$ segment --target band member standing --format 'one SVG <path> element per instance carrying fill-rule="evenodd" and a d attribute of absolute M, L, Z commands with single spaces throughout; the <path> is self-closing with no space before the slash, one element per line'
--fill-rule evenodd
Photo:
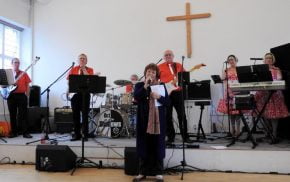
<path fill-rule="evenodd" d="M 131 84 L 126 85 L 126 93 L 132 93 L 134 89 L 134 86 L 137 82 L 139 78 L 138 77 L 136 74 L 132 74 L 130 78 L 130 81 L 133 83 Z"/>
<path fill-rule="evenodd" d="M 20 76 L 21 76 L 16 83 L 17 87 L 17 89 L 10 94 L 7 101 L 10 115 L 11 133 L 9 137 L 9 138 L 13 138 L 18 136 L 18 127 L 17 123 L 21 124 L 22 126 L 22 133 L 24 138 L 32 138 L 32 137 L 29 133 L 29 129 L 28 131 L 29 125 L 27 119 L 27 109 L 28 101 L 27 97 L 29 94 L 29 85 L 31 81 L 28 75 L 19 69 L 20 65 L 20 60 L 17 58 L 13 58 L 11 62 L 15 76 L 15 80 L 16 79 Z M 18 118 L 18 123 L 17 121 Z"/>
<path fill-rule="evenodd" d="M 136 141 L 137 145 L 137 153 L 140 160 L 139 167 L 139 175 L 133 179 L 133 182 L 137 182 L 142 180 L 146 178 L 146 175 L 156 175 L 156 181 L 163 182 L 163 178 L 162 174 L 163 168 L 163 160 L 165 156 L 165 136 L 166 114 L 166 106 L 168 103 L 168 95 L 166 89 L 164 85 L 159 83 L 159 70 L 156 64 L 150 64 L 145 67 L 144 75 L 145 77 L 145 82 L 140 82 L 136 84 L 134 92 L 134 97 L 137 101 L 138 105 L 137 114 L 137 137 Z M 159 92 L 154 92 L 150 86 L 154 85 L 158 85 L 164 88 L 164 96 Z M 156 107 L 155 103 L 156 99 L 160 105 Z"/>
<path fill-rule="evenodd" d="M 164 51 L 164 56 L 163 58 L 166 62 L 163 63 L 158 66 L 160 70 L 160 80 L 168 85 L 175 87 L 175 90 L 171 91 L 168 89 L 170 101 L 170 103 L 167 108 L 167 118 L 166 116 L 167 124 L 167 136 L 168 138 L 167 143 L 171 143 L 174 142 L 175 138 L 175 131 L 172 118 L 173 108 L 174 107 L 177 113 L 177 115 L 179 123 L 180 132 L 184 141 L 188 143 L 192 143 L 193 141 L 189 139 L 188 133 L 187 130 L 187 121 L 185 112 L 184 103 L 181 98 L 182 91 L 180 87 L 179 89 L 176 84 L 177 84 L 177 76 L 178 72 L 180 72 L 184 71 L 181 64 L 173 61 L 174 60 L 174 56 L 173 51 L 169 50 Z M 182 114 L 184 115 L 183 120 L 182 122 Z"/>
<path fill-rule="evenodd" d="M 238 60 L 236 56 L 234 55 L 229 55 L 227 59 L 227 64 L 228 62 L 229 66 L 224 72 L 222 78 L 223 76 L 225 90 L 224 93 L 224 99 L 220 99 L 217 109 L 217 111 L 226 114 L 228 114 L 228 102 L 229 102 L 230 116 L 230 120 L 232 128 L 231 131 L 231 135 L 234 136 L 238 136 L 240 133 L 240 112 L 237 110 L 233 109 L 233 98 L 234 94 L 230 89 L 226 90 L 228 87 L 227 88 L 227 83 L 231 84 L 232 83 L 237 83 L 238 81 L 236 67 Z M 229 93 L 229 100 L 227 97 Z"/>
<path fill-rule="evenodd" d="M 85 105 L 83 110 L 83 98 L 82 93 L 75 93 L 71 99 L 71 104 L 73 113 L 73 117 L 74 127 L 73 125 L 74 134 L 72 137 L 71 141 L 81 140 L 81 112 L 82 114 L 82 121 L 83 133 L 85 140 L 86 141 L 87 141 L 88 135 L 88 116 L 90 101 L 90 94 L 88 93 L 84 96 L 85 100 L 84 103 Z M 78 66 L 73 67 L 70 71 L 68 75 L 93 75 L 94 73 L 93 69 L 89 67 L 85 66 L 87 65 L 87 56 L 84 54 L 80 54 L 78 58 Z"/>
<path fill-rule="evenodd" d="M 274 92 L 266 106 L 265 111 L 264 111 L 262 116 L 266 119 L 270 121 L 272 126 L 273 135 L 276 139 L 277 135 L 278 119 L 288 117 L 289 113 L 286 105 L 285 102 L 283 94 L 281 90 L 279 90 Z M 282 76 L 281 72 L 279 68 L 274 66 L 275 60 L 275 56 L 271 53 L 267 53 L 264 57 L 264 63 L 269 65 L 269 68 L 271 72 L 273 80 L 281 80 Z M 261 111 L 268 97 L 269 93 L 269 91 L 257 91 L 255 95 L 256 105 L 258 110 Z M 277 139 L 274 143 L 275 143 L 279 142 L 278 141 Z"/>

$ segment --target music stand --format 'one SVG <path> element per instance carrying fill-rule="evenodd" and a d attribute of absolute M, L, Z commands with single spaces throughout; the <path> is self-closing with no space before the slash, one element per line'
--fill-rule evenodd
<path fill-rule="evenodd" d="M 236 67 L 237 73 L 237 75 L 239 83 L 257 82 L 272 81 L 273 81 L 271 73 L 269 69 L 269 65 L 267 64 L 261 64 L 259 65 L 241 66 Z"/>
<path fill-rule="evenodd" d="M 3 98 L 4 99 L 8 99 L 6 98 L 7 94 L 7 88 L 3 88 L 1 87 L 6 87 L 10 85 L 13 85 L 15 82 L 14 73 L 13 75 L 13 70 L 11 69 L 0 69 L 0 87 L 1 95 Z M 0 140 L 1 140 L 6 143 L 7 143 L 7 141 L 1 137 L 0 136 Z"/>
<path fill-rule="evenodd" d="M 214 82 L 214 84 L 221 83 L 222 83 L 222 79 L 221 79 L 220 75 L 211 75 L 211 77 Z"/>
<path fill-rule="evenodd" d="M 106 85 L 106 77 L 100 77 L 96 75 L 70 75 L 69 78 L 69 92 L 72 93 L 81 93 L 82 95 L 82 110 L 83 112 L 86 108 L 85 103 L 85 95 L 87 94 L 94 93 L 92 94 L 101 93 L 105 93 Z M 82 124 L 81 132 L 82 140 L 82 157 L 77 160 L 74 168 L 71 173 L 72 176 L 76 169 L 76 168 L 87 167 L 89 167 L 84 165 L 89 163 L 90 167 L 100 167 L 99 165 L 85 157 L 84 156 L 84 124 Z"/>
<path fill-rule="evenodd" d="M 211 97 L 210 84 L 210 80 L 205 80 L 197 82 L 192 82 L 188 84 L 186 96 L 187 100 L 192 100 L 194 101 L 196 106 L 200 106 L 200 115 L 198 125 L 198 129 L 196 137 L 197 137 L 196 141 L 199 142 L 200 142 L 200 134 L 202 134 L 203 139 L 206 139 L 206 137 L 202 124 L 202 118 L 203 114 L 204 106 L 209 105 L 210 105 Z"/>
<path fill-rule="evenodd" d="M 0 86 L 7 86 L 11 85 L 15 83 L 15 79 L 14 77 L 13 70 L 11 69 L 0 69 Z"/>

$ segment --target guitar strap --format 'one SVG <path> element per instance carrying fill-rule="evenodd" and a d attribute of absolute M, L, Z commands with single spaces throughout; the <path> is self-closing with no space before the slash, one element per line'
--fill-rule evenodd
<path fill-rule="evenodd" d="M 18 78 L 21 73 L 21 71 L 18 71 L 15 76 L 15 80 Z"/>

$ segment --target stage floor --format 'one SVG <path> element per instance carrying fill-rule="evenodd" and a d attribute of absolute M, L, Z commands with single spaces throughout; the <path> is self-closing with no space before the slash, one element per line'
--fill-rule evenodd
<path fill-rule="evenodd" d="M 232 147 L 225 147 L 232 141 L 223 137 L 223 134 L 214 134 L 206 136 L 211 139 L 204 142 L 194 143 L 190 145 L 186 145 L 185 154 L 187 164 L 202 169 L 213 171 L 235 171 L 261 173 L 281 173 L 286 174 L 290 173 L 290 140 L 284 140 L 277 144 L 270 144 L 266 141 L 258 142 L 258 146 L 254 149 L 252 149 L 252 143 L 248 141 L 244 143 L 237 141 Z M 124 151 L 125 147 L 136 147 L 136 138 L 119 138 L 95 137 L 84 143 L 85 147 L 85 151 L 84 156 L 98 163 L 101 161 L 104 166 L 124 168 Z M 36 146 L 42 143 L 40 141 L 28 144 L 28 143 L 41 138 L 42 134 L 33 134 L 33 139 L 26 139 L 21 136 L 12 139 L 4 138 L 7 142 L 0 141 L 0 160 L 6 157 L 8 157 L 1 162 L 31 163 L 35 163 Z M 164 161 L 165 168 L 174 166 L 180 164 L 183 155 L 182 142 L 179 136 L 176 139 L 175 145 L 167 148 L 166 151 L 166 157 Z M 49 134 L 49 139 L 56 139 L 56 141 L 46 141 L 45 144 L 58 145 L 67 145 L 79 156 L 81 156 L 81 141 L 70 142 L 71 134 Z M 256 139 L 262 136 L 255 135 Z M 197 146 L 195 145 L 199 145 L 199 148 L 192 148 Z"/>
<path fill-rule="evenodd" d="M 225 147 L 233 140 L 223 134 L 212 134 L 207 136 L 208 139 L 199 142 L 195 142 L 191 145 L 199 145 L 199 149 L 215 150 L 217 149 L 230 150 L 255 150 L 286 151 L 290 151 L 290 140 L 282 140 L 277 144 L 270 144 L 270 141 L 266 139 L 262 139 L 262 135 L 254 135 L 256 139 L 258 144 L 256 148 L 252 149 L 252 145 L 251 141 L 243 142 L 239 140 L 233 145 L 229 147 Z M 97 136 L 94 138 L 89 138 L 89 140 L 85 142 L 85 147 L 111 147 L 115 148 L 136 147 L 136 138 L 132 137 L 128 138 L 129 137 L 121 137 L 117 138 L 101 137 Z M 0 145 L 24 145 L 28 146 L 32 145 L 33 146 L 41 144 L 41 141 L 33 142 L 34 140 L 41 140 L 42 134 L 32 134 L 33 138 L 29 139 L 23 138 L 22 135 L 15 138 L 3 138 L 8 142 L 6 143 L 0 140 Z M 71 137 L 70 133 L 64 134 L 59 134 L 53 133 L 55 134 L 49 134 L 49 137 L 51 140 L 43 142 L 46 144 L 54 144 L 56 140 L 58 145 L 67 145 L 73 147 L 77 147 L 81 146 L 81 141 L 70 141 Z M 166 148 L 178 148 L 182 147 L 182 141 L 180 137 L 181 136 L 177 136 L 173 146 L 169 146 Z M 241 136 L 241 139 L 246 137 Z M 193 136 L 192 139 L 196 139 Z M 55 141 L 52 140 L 55 139 Z"/>

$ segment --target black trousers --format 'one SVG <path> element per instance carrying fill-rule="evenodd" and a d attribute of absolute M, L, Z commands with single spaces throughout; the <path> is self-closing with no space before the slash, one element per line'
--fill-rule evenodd
<path fill-rule="evenodd" d="M 163 173 L 163 159 L 158 159 L 158 145 L 157 141 L 156 136 L 147 134 L 146 137 L 146 145 L 147 145 L 146 149 L 147 157 L 143 159 L 144 158 L 139 158 L 139 174 L 145 175 L 148 176 L 162 175 Z"/>
<path fill-rule="evenodd" d="M 27 118 L 27 107 L 28 103 L 27 100 L 27 96 L 23 93 L 11 93 L 7 100 L 10 116 L 11 132 L 12 134 L 16 134 L 20 133 L 24 134 L 28 133 L 28 127 L 29 129 Z M 20 128 L 22 128 L 22 132 L 21 130 Z"/>
<path fill-rule="evenodd" d="M 169 141 L 170 140 L 174 140 L 175 136 L 175 130 L 174 128 L 172 116 L 173 112 L 173 107 L 174 107 L 177 113 L 177 114 L 179 125 L 180 132 L 183 138 L 185 139 L 188 137 L 187 126 L 187 121 L 185 112 L 184 103 L 181 98 L 181 91 L 172 91 L 169 97 L 170 99 L 170 103 L 167 108 L 166 119 L 167 123 L 166 127 L 166 133 Z M 182 112 L 184 115 L 183 122 L 182 120 Z"/>
<path fill-rule="evenodd" d="M 85 94 L 84 99 L 84 108 L 83 105 L 83 98 L 82 93 L 78 93 L 74 95 L 71 100 L 71 104 L 73 113 L 74 131 L 76 136 L 79 137 L 81 136 L 81 126 L 82 128 L 83 126 L 84 137 L 88 137 L 88 117 L 90 101 L 90 94 Z M 82 126 L 81 125 L 81 118 L 82 120 Z M 82 118 L 81 117 L 82 114 Z"/>

